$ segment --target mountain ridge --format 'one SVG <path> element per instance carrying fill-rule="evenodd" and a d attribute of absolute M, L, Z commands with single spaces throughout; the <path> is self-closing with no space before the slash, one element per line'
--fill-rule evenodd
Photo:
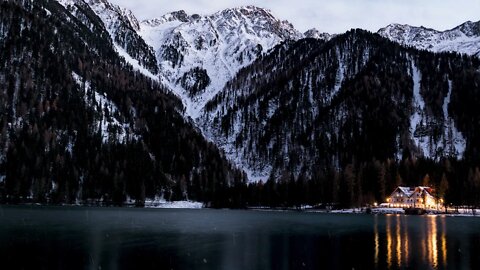
<path fill-rule="evenodd" d="M 412 46 L 418 49 L 428 50 L 434 52 L 453 52 L 462 53 L 479 57 L 480 55 L 480 21 L 476 22 L 467 21 L 467 22 L 448 30 L 443 31 L 422 27 L 417 27 L 406 24 L 392 24 L 380 29 L 377 33 L 391 40 L 407 46 Z"/>
<path fill-rule="evenodd" d="M 206 133 L 226 152 L 227 156 L 248 173 L 250 180 L 280 179 L 285 172 L 296 176 L 311 173 L 317 164 L 340 169 L 353 160 L 361 162 L 373 157 L 400 161 L 409 158 L 421 157 L 438 161 L 445 157 L 463 158 L 470 157 L 477 147 L 473 128 L 465 125 L 469 120 L 460 109 L 459 96 L 464 95 L 459 89 L 463 79 L 458 77 L 464 64 L 471 81 L 477 81 L 478 62 L 466 58 L 464 62 L 453 54 L 424 52 L 400 46 L 396 43 L 365 31 L 355 30 L 336 37 L 325 43 L 312 40 L 301 40 L 289 45 L 280 46 L 272 53 L 244 69 L 206 106 L 206 110 L 200 121 Z M 354 151 L 348 149 L 367 147 L 353 156 Z M 379 110 L 377 119 L 370 112 Z M 477 92 L 478 84 L 470 91 Z M 365 141 L 356 141 L 363 136 Z M 268 70 L 270 76 L 264 77 Z M 469 112 L 469 117 L 476 117 Z"/>
<path fill-rule="evenodd" d="M 228 79 L 234 76 L 239 69 L 249 64 L 258 57 L 284 40 L 301 38 L 302 34 L 293 28 L 290 23 L 276 19 L 268 10 L 252 6 L 226 9 L 209 15 L 189 15 L 182 11 L 167 14 L 158 19 L 148 20 L 141 23 L 141 34 L 148 44 L 155 48 L 162 75 L 177 95 L 181 96 L 186 103 L 187 115 L 196 118 L 206 102 L 221 89 Z"/>
<path fill-rule="evenodd" d="M 93 10 L 83 1 L 70 1 L 61 3 L 51 0 L 30 1 L 0 1 L 0 68 L 1 110 L 0 163 L 0 203 L 15 203 L 118 205 L 132 203 L 142 206 L 146 199 L 192 200 L 221 205 L 233 203 L 233 196 L 214 194 L 213 190 L 225 191 L 243 182 L 244 176 L 224 158 L 216 146 L 206 140 L 194 125 L 182 115 L 182 102 L 160 83 L 136 70 L 117 51 L 110 32 Z"/>

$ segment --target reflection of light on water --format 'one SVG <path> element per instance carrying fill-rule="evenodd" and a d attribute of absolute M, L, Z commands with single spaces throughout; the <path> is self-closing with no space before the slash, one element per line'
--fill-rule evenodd
<path fill-rule="evenodd" d="M 442 226 L 442 238 L 441 236 L 442 245 L 441 243 L 442 252 L 443 266 L 446 267 L 447 265 L 447 248 L 446 233 L 446 229 L 445 216 L 442 216 L 441 220 Z"/>
<path fill-rule="evenodd" d="M 375 221 L 374 232 L 375 250 L 374 260 L 375 264 L 375 268 L 378 268 L 379 252 L 379 241 L 378 224 L 378 217 L 379 216 L 375 215 Z"/>
<path fill-rule="evenodd" d="M 387 215 L 386 220 L 387 254 L 387 265 L 390 270 L 395 262 L 397 268 L 408 267 L 411 254 L 416 252 L 421 251 L 420 255 L 422 259 L 434 269 L 440 268 L 439 261 L 439 256 L 441 256 L 441 262 L 445 268 L 447 264 L 447 248 L 445 216 L 438 217 L 433 215 L 423 218 L 424 223 L 423 230 L 423 238 L 413 238 L 413 244 L 409 240 L 407 217 Z M 375 218 L 375 265 L 378 265 L 379 244 L 378 227 L 377 221 Z M 411 243 L 413 246 L 414 250 L 410 251 Z M 415 246 L 420 247 L 420 250 L 416 250 Z M 438 225 L 440 221 L 442 226 Z"/>
<path fill-rule="evenodd" d="M 431 256 L 429 260 L 430 263 L 433 267 L 435 270 L 438 266 L 438 253 L 437 232 L 437 228 L 436 215 L 433 215 L 429 216 L 429 225 L 428 229 L 429 241 L 429 253 Z"/>
<path fill-rule="evenodd" d="M 400 217 L 401 216 L 397 215 L 396 222 L 396 252 L 397 264 L 400 268 L 402 264 L 402 250 L 401 252 L 402 245 L 401 247 L 403 240 L 402 242 L 401 231 L 401 222 Z"/>
<path fill-rule="evenodd" d="M 405 225 L 403 228 L 404 229 L 403 240 L 404 246 L 405 260 L 405 265 L 408 266 L 409 264 L 409 243 L 408 230 L 408 226 L 406 217 L 404 217 L 405 223 L 404 221 Z"/>
<path fill-rule="evenodd" d="M 389 215 L 387 215 L 386 225 L 387 241 L 387 260 L 388 268 L 390 269 L 392 265 L 392 243 L 391 224 L 391 216 Z"/>

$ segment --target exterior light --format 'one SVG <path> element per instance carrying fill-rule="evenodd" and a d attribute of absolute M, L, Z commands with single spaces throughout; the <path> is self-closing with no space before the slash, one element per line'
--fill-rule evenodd
<path fill-rule="evenodd" d="M 376 208 L 378 206 L 377 202 L 375 202 L 374 205 Z"/>

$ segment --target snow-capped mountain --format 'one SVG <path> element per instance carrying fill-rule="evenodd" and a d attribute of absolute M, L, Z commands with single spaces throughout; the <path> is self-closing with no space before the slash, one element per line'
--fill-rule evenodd
<path fill-rule="evenodd" d="M 169 200 L 195 200 L 215 203 L 215 199 L 205 191 L 243 181 L 241 172 L 232 167 L 215 146 L 206 140 L 194 125 L 184 117 L 182 102 L 162 85 L 132 68 L 132 58 L 119 57 L 119 44 L 114 38 L 135 33 L 133 16 L 129 20 L 103 1 L 67 1 L 43 0 L 39 1 L 2 1 L 0 11 L 0 89 L 4 89 L 0 97 L 1 126 L 0 137 L 0 201 L 55 203 L 89 203 L 120 204 L 133 201 L 141 206 L 146 198 L 164 197 Z M 133 40 L 143 41 L 140 37 L 134 40 L 126 38 L 126 47 L 136 44 Z"/>
<path fill-rule="evenodd" d="M 87 4 L 101 20 L 105 28 L 110 35 L 116 50 L 119 55 L 123 57 L 136 68 L 153 77 L 152 74 L 158 74 L 158 66 L 153 48 L 147 45 L 143 39 L 138 33 L 140 29 L 140 25 L 133 13 L 129 10 L 110 3 L 106 0 L 56 0 L 68 10 L 80 18 L 85 17 L 86 8 Z M 88 20 L 83 23 L 89 27 Z"/>
<path fill-rule="evenodd" d="M 423 27 L 416 27 L 408 25 L 395 24 L 391 24 L 386 27 L 379 30 L 378 34 L 391 40 L 407 46 L 412 46 L 416 48 L 436 52 L 456 52 L 464 54 L 479 56 L 480 58 L 480 22 L 473 22 L 469 21 L 450 30 L 440 31 Z"/>
<path fill-rule="evenodd" d="M 467 111 L 473 110 L 475 102 L 465 102 L 467 95 L 477 96 L 478 91 L 478 68 L 480 63 L 452 55 L 438 55 L 405 49 L 397 44 L 365 31 L 355 30 L 335 37 L 328 41 L 306 39 L 276 47 L 269 55 L 259 59 L 238 73 L 217 96 L 207 103 L 204 113 L 198 122 L 203 125 L 204 133 L 223 149 L 229 159 L 246 172 L 250 181 L 281 179 L 285 174 L 310 178 L 318 168 L 343 168 L 351 162 L 368 161 L 373 157 L 381 159 L 401 160 L 407 157 L 421 157 L 438 161 L 445 157 L 464 158 L 473 149 L 474 141 L 471 122 L 473 115 Z"/>
<path fill-rule="evenodd" d="M 323 40 L 327 41 L 336 36 L 328 33 L 322 32 L 315 28 L 313 28 L 308 30 L 303 34 L 304 36 L 304 38 L 311 38 L 316 39 Z"/>
<path fill-rule="evenodd" d="M 109 32 L 115 44 L 115 48 L 120 55 L 126 58 L 130 57 L 134 59 L 127 59 L 135 66 L 141 66 L 154 74 L 158 73 L 158 66 L 153 48 L 147 45 L 143 39 L 139 35 L 140 25 L 133 13 L 129 10 L 112 4 L 105 0 L 85 0 L 95 12 L 102 20 L 105 26 Z"/>
<path fill-rule="evenodd" d="M 332 35 L 312 29 L 303 34 L 298 31 L 287 21 L 278 20 L 269 10 L 252 6 L 227 9 L 210 15 L 202 16 L 197 14 L 189 15 L 184 11 L 176 11 L 155 19 L 139 22 L 131 11 L 112 4 L 105 0 L 57 0 L 72 13 L 80 14 L 86 9 L 81 6 L 88 5 L 102 21 L 112 40 L 118 54 L 123 57 L 136 69 L 155 80 L 159 79 L 181 98 L 186 110 L 186 115 L 196 119 L 207 102 L 224 87 L 225 83 L 234 77 L 241 68 L 245 67 L 280 43 L 287 40 L 297 40 L 305 37 L 326 40 L 332 39 Z"/>
<path fill-rule="evenodd" d="M 149 20 L 142 22 L 140 28 L 140 34 L 148 44 L 155 48 L 161 74 L 176 94 L 182 97 L 186 106 L 187 114 L 195 119 L 208 101 L 221 90 L 227 81 L 234 77 L 239 70 L 246 66 L 278 44 L 286 40 L 297 40 L 303 37 L 289 22 L 280 20 L 274 17 L 270 11 L 252 6 L 227 9 L 208 16 L 188 15 L 183 11 L 174 12 L 157 19 Z"/>

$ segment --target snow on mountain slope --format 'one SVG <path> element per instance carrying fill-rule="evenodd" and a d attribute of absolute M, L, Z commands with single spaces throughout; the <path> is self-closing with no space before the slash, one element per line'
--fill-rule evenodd
<path fill-rule="evenodd" d="M 288 22 L 277 19 L 270 11 L 253 6 L 248 6 L 223 10 L 212 15 L 203 16 L 195 14 L 189 15 L 183 11 L 172 12 L 156 19 L 149 20 L 139 23 L 131 11 L 112 4 L 105 0 L 58 0 L 58 2 L 71 11 L 77 10 L 77 14 L 90 7 L 96 15 L 100 18 L 111 37 L 118 54 L 126 59 L 132 66 L 150 78 L 158 79 L 159 75 L 162 83 L 170 88 L 178 96 L 182 99 L 186 110 L 186 115 L 196 119 L 207 102 L 217 94 L 224 87 L 225 83 L 234 77 L 241 68 L 245 67 L 277 45 L 286 40 L 297 40 L 305 37 L 318 39 L 329 40 L 332 36 L 314 29 L 308 31 L 304 34 L 300 33 Z"/>
<path fill-rule="evenodd" d="M 123 122 L 120 120 L 125 118 L 113 101 L 109 99 L 107 93 L 101 93 L 92 88 L 91 83 L 85 80 L 80 76 L 74 72 L 72 72 L 72 76 L 79 87 L 85 91 L 84 101 L 87 106 L 95 109 L 102 116 L 98 119 L 94 120 L 93 127 L 97 133 L 101 134 L 102 138 L 102 142 L 106 144 L 110 142 L 125 144 L 128 141 L 135 141 L 140 138 L 138 135 L 134 134 L 133 129 L 128 122 Z"/>
<path fill-rule="evenodd" d="M 118 20 L 122 20 L 135 30 L 139 30 L 140 26 L 138 21 L 134 15 L 131 11 L 112 4 L 105 0 L 85 0 L 91 7 L 102 19 L 105 22 L 108 29 L 114 31 L 114 26 L 119 23 Z"/>
<path fill-rule="evenodd" d="M 252 6 L 227 9 L 208 16 L 193 15 L 189 16 L 183 11 L 174 12 L 157 19 L 142 22 L 140 28 L 140 34 L 148 44 L 155 48 L 156 54 L 160 67 L 160 72 L 163 78 L 167 78 L 168 83 L 173 89 L 175 93 L 183 99 L 189 116 L 196 119 L 206 103 L 222 89 L 227 81 L 234 77 L 238 71 L 278 44 L 286 40 L 296 40 L 304 37 L 290 23 L 276 19 L 270 11 Z"/>
<path fill-rule="evenodd" d="M 56 0 L 79 19 L 90 29 L 94 32 L 91 22 L 94 18 L 88 12 L 92 12 L 97 15 L 104 27 L 108 32 L 112 40 L 119 55 L 123 57 L 136 69 L 148 76 L 158 73 L 158 67 L 153 49 L 145 43 L 145 41 L 138 34 L 140 27 L 139 22 L 131 11 L 112 4 L 106 0 Z"/>
<path fill-rule="evenodd" d="M 341 127 L 346 121 L 346 109 L 340 105 L 338 110 L 333 113 L 328 108 L 335 106 L 333 100 L 338 97 L 344 82 L 354 78 L 369 61 L 373 48 L 368 42 L 356 35 L 350 35 L 331 40 L 328 44 L 320 40 L 305 39 L 291 44 L 285 43 L 277 47 L 268 55 L 241 70 L 212 101 L 208 103 L 202 115 L 197 121 L 206 136 L 214 141 L 224 152 L 227 158 L 244 170 L 251 182 L 266 181 L 269 177 L 280 178 L 286 167 L 298 177 L 303 166 L 312 166 L 318 159 L 312 146 L 318 144 L 316 134 L 322 134 L 325 140 L 335 140 Z M 326 118 L 330 119 L 325 123 L 321 122 Z M 300 140 L 309 143 L 300 144 Z"/>
<path fill-rule="evenodd" d="M 414 61 L 412 59 L 411 70 L 411 74 L 413 81 L 413 113 L 410 118 L 410 131 L 413 142 L 423 156 L 432 159 L 438 159 L 442 156 L 454 156 L 460 159 L 463 157 L 466 147 L 466 140 L 462 134 L 457 128 L 453 119 L 449 114 L 448 109 L 451 100 L 452 88 L 452 81 L 448 79 L 448 93 L 444 98 L 442 107 L 443 115 L 443 120 L 434 119 L 428 116 L 425 101 L 421 93 L 421 88 L 422 74 Z M 441 133 L 437 139 L 432 137 L 431 133 L 440 120 L 441 122 Z"/>
<path fill-rule="evenodd" d="M 416 27 L 408 25 L 391 24 L 386 27 L 379 30 L 378 34 L 391 40 L 401 44 L 435 52 L 456 52 L 471 55 L 480 56 L 480 22 L 471 22 L 469 21 L 450 30 L 443 31 L 443 32 L 422 27 Z"/>
<path fill-rule="evenodd" d="M 147 45 L 143 39 L 139 36 L 140 24 L 134 15 L 131 11 L 112 4 L 105 0 L 85 0 L 96 14 L 100 17 L 111 36 L 114 43 L 124 51 L 132 58 L 137 61 L 131 61 L 134 67 L 140 65 L 152 73 L 158 73 L 158 68 L 153 48 Z M 147 73 L 146 75 L 151 75 Z"/>

